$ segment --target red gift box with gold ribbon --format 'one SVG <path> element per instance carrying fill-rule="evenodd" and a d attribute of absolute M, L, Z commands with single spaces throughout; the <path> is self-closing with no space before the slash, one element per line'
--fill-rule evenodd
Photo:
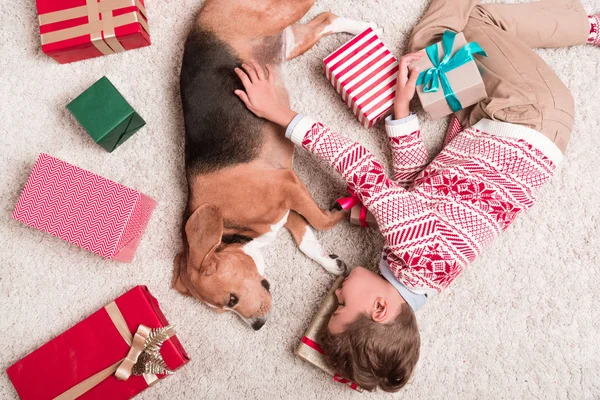
<path fill-rule="evenodd" d="M 42 47 L 43 52 L 62 64 L 125 51 L 151 45 L 149 30 L 144 0 L 36 0 L 39 18 Z"/>
<path fill-rule="evenodd" d="M 157 301 L 145 286 L 137 286 L 8 368 L 7 373 L 22 400 L 66 399 L 109 400 L 129 399 L 189 362 L 189 358 L 161 310 Z"/>

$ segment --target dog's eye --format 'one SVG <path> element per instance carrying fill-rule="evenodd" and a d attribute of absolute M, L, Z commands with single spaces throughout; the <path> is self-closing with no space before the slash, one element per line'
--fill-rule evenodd
<path fill-rule="evenodd" d="M 228 307 L 232 308 L 238 303 L 239 299 L 235 295 L 231 294 L 230 297 L 229 304 L 228 302 Z"/>

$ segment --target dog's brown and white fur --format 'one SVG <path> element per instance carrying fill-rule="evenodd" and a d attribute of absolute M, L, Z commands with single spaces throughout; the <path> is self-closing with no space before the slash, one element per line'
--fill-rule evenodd
<path fill-rule="evenodd" d="M 176 256 L 174 264 L 174 287 L 182 293 L 193 296 L 218 311 L 233 311 L 256 330 L 262 327 L 271 308 L 269 284 L 264 277 L 264 262 L 260 249 L 272 242 L 283 226 L 290 231 L 301 251 L 333 274 L 341 274 L 345 268 L 341 260 L 324 252 L 309 225 L 318 230 L 330 229 L 345 217 L 345 213 L 336 209 L 328 212 L 320 209 L 292 168 L 293 144 L 284 137 L 282 129 L 252 115 L 235 95 L 233 90 L 242 88 L 233 69 L 252 59 L 269 64 L 275 74 L 281 102 L 290 103 L 281 76 L 282 63 L 307 51 L 324 36 L 340 32 L 356 34 L 372 25 L 323 13 L 307 24 L 297 23 L 313 5 L 314 0 L 206 0 L 186 42 L 181 75 L 181 92 L 186 132 L 185 150 L 189 195 L 184 224 L 184 250 Z"/>

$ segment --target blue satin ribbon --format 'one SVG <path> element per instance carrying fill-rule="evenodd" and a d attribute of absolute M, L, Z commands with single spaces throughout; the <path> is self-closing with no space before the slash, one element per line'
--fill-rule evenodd
<path fill-rule="evenodd" d="M 442 40 L 442 47 L 445 55 L 441 61 L 439 59 L 438 44 L 434 44 L 427 47 L 426 52 L 434 67 L 420 73 L 416 85 L 424 85 L 424 92 L 429 93 L 438 91 L 441 84 L 446 100 L 453 112 L 457 112 L 463 108 L 462 105 L 454 92 L 446 75 L 449 72 L 474 60 L 474 55 L 481 55 L 487 57 L 486 53 L 477 42 L 468 43 L 460 49 L 452 56 L 452 51 L 454 44 L 456 33 L 447 30 L 443 35 Z"/>

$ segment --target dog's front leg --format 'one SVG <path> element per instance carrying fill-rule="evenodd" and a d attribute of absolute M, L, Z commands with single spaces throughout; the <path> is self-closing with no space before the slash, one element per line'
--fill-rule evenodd
<path fill-rule="evenodd" d="M 323 249 L 320 242 L 316 237 L 313 230 L 302 216 L 293 211 L 289 215 L 285 226 L 291 233 L 300 250 L 309 258 L 321 265 L 327 271 L 335 275 L 340 275 L 346 271 L 346 264 L 336 255 L 326 253 Z"/>
<path fill-rule="evenodd" d="M 380 35 L 384 30 L 373 23 L 364 22 L 337 16 L 329 12 L 324 12 L 316 17 L 307 24 L 295 24 L 288 27 L 285 31 L 286 44 L 285 47 L 286 59 L 292 59 L 304 53 L 314 46 L 321 38 L 337 33 L 348 33 L 356 35 L 370 27 L 374 29 Z"/>
<path fill-rule="evenodd" d="M 322 210 L 312 197 L 304 184 L 292 170 L 286 170 L 287 177 L 282 188 L 282 193 L 285 197 L 285 201 L 288 208 L 305 218 L 308 223 L 317 230 L 328 230 L 332 228 L 347 217 L 349 210 L 341 210 L 337 209 L 329 211 Z"/>

